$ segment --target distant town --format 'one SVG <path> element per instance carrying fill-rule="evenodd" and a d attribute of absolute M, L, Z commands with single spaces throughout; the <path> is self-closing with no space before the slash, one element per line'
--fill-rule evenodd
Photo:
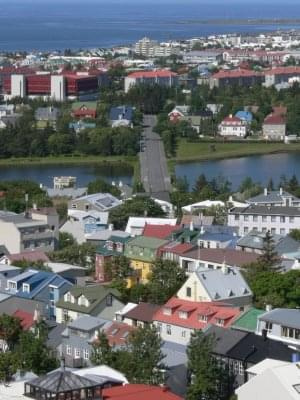
<path fill-rule="evenodd" d="M 282 153 L 300 156 L 300 33 L 292 30 L 254 35 L 219 35 L 160 43 L 145 36 L 133 45 L 108 49 L 72 50 L 61 52 L 4 52 L 0 54 L 0 170 L 18 166 L 24 169 L 24 176 L 0 180 L 0 400 L 7 400 L 125 400 L 156 399 L 167 400 L 295 400 L 300 397 L 300 169 L 275 177 L 270 166 L 269 176 L 244 177 L 236 188 L 231 176 L 221 175 L 211 177 L 199 168 L 195 182 L 176 175 L 175 165 L 183 161 L 230 159 L 235 157 Z M 118 179 L 96 177 L 83 185 L 76 174 L 65 175 L 59 170 L 64 165 L 101 167 L 132 171 L 131 184 Z M 60 172 L 51 178 L 51 184 L 28 178 L 25 167 L 32 166 L 42 172 L 45 165 L 54 165 Z"/>

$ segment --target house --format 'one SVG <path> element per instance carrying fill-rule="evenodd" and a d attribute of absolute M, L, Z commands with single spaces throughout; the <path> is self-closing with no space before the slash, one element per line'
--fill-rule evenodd
<path fill-rule="evenodd" d="M 144 228 L 146 224 L 159 225 L 170 225 L 175 226 L 177 222 L 176 218 L 164 218 L 144 217 L 129 217 L 125 231 L 131 235 L 131 236 L 135 236 L 142 235 Z"/>
<path fill-rule="evenodd" d="M 90 118 L 91 119 L 95 119 L 97 115 L 97 102 L 89 101 L 85 102 L 76 102 L 72 103 L 72 108 L 71 112 L 73 117 L 80 119 Z"/>
<path fill-rule="evenodd" d="M 180 224 L 183 228 L 187 228 L 191 226 L 191 222 L 194 228 L 199 229 L 203 226 L 207 227 L 213 224 L 214 218 L 213 216 L 204 216 L 201 212 L 199 215 L 185 214 L 182 216 Z"/>
<path fill-rule="evenodd" d="M 85 277 L 87 273 L 88 272 L 86 268 L 78 266 L 65 263 L 53 262 L 48 262 L 44 263 L 53 273 L 57 274 L 67 280 L 74 284 L 78 284 L 80 282 L 84 281 Z"/>
<path fill-rule="evenodd" d="M 244 121 L 248 124 L 252 124 L 251 123 L 253 119 L 253 115 L 250 111 L 246 111 L 243 110 L 239 111 L 235 114 L 235 117 L 239 118 L 240 120 Z"/>
<path fill-rule="evenodd" d="M 103 212 L 94 210 L 87 211 L 83 211 L 70 209 L 68 213 L 69 220 L 73 221 L 77 221 L 81 222 L 84 232 L 84 234 L 88 234 L 99 231 L 104 230 L 108 228 L 108 220 L 109 214 L 107 211 Z"/>
<path fill-rule="evenodd" d="M 251 400 L 256 397 L 257 398 L 267 400 L 299 400 L 300 384 L 299 371 L 300 367 L 299 363 L 287 363 L 280 365 L 276 365 L 272 367 L 264 369 L 264 371 L 251 379 L 235 391 L 238 400 Z"/>
<path fill-rule="evenodd" d="M 188 122 L 193 129 L 199 134 L 201 133 L 201 130 L 203 121 L 207 120 L 211 120 L 213 118 L 213 114 L 212 111 L 208 110 L 203 110 L 197 112 L 192 115 L 182 117 L 182 121 L 184 121 Z"/>
<path fill-rule="evenodd" d="M 60 110 L 59 109 L 52 106 L 48 106 L 50 107 L 40 107 L 36 109 L 35 114 L 35 120 L 37 121 L 37 125 L 36 123 L 38 129 L 43 129 L 47 127 L 47 124 L 55 129 L 56 129 L 56 127 L 57 121 L 61 114 Z"/>
<path fill-rule="evenodd" d="M 243 138 L 247 135 L 248 131 L 248 123 L 245 121 L 235 116 L 230 115 L 224 119 L 223 120 L 219 125 L 218 128 L 218 132 L 220 136 L 227 137 L 234 137 L 234 136 L 238 137 Z"/>
<path fill-rule="evenodd" d="M 242 268 L 246 265 L 255 262 L 259 256 L 257 254 L 244 252 L 233 249 L 226 248 L 221 250 L 221 248 L 217 249 L 194 248 L 184 253 L 179 255 L 179 265 L 189 274 L 200 269 L 206 268 L 207 269 L 221 269 L 225 267 Z"/>
<path fill-rule="evenodd" d="M 96 281 L 101 282 L 106 282 L 110 280 L 106 273 L 105 268 L 105 264 L 109 261 L 114 257 L 120 256 L 124 253 L 125 249 L 125 245 L 131 237 L 127 234 L 121 235 L 115 234 L 111 234 L 104 244 L 98 247 L 96 251 L 95 264 L 95 277 Z"/>
<path fill-rule="evenodd" d="M 264 233 L 269 231 L 273 234 L 287 235 L 294 229 L 300 228 L 300 208 L 284 206 L 286 207 L 276 206 L 262 206 L 250 205 L 247 207 L 239 208 L 238 206 L 228 210 L 228 226 L 237 227 L 239 236 L 247 235 L 251 231 L 258 231 Z"/>
<path fill-rule="evenodd" d="M 30 218 L 29 215 L 16 214 L 7 212 L 3 212 L 0 216 L 0 241 L 7 249 L 9 253 L 14 254 L 24 252 L 30 252 L 34 250 L 38 250 L 44 252 L 49 252 L 54 251 L 56 244 L 56 239 L 57 235 L 55 227 L 51 226 L 44 220 Z"/>
<path fill-rule="evenodd" d="M 9 264 L 4 263 L 3 265 L 1 262 L 0 267 L 0 291 L 4 291 L 6 289 L 7 285 L 7 280 L 14 277 L 20 273 L 21 268 L 13 266 Z"/>
<path fill-rule="evenodd" d="M 208 302 L 197 302 L 184 300 L 173 297 L 154 314 L 154 324 L 157 328 L 163 341 L 168 341 L 183 345 L 187 345 L 194 330 L 202 330 L 210 324 L 216 325 L 228 328 L 239 315 L 240 311 L 238 307 L 234 307 L 220 303 Z"/>
<path fill-rule="evenodd" d="M 285 191 L 281 188 L 278 190 L 274 190 L 270 191 L 265 187 L 263 193 L 253 197 L 246 200 L 246 204 L 247 203 L 251 205 L 269 206 L 292 207 L 300 207 L 300 199 L 293 195 Z"/>
<path fill-rule="evenodd" d="M 265 138 L 269 140 L 277 140 L 284 141 L 286 134 L 286 120 L 285 116 L 278 115 L 272 113 L 267 116 L 264 120 L 262 128 L 263 136 Z"/>
<path fill-rule="evenodd" d="M 118 199 L 109 193 L 96 193 L 98 194 L 93 194 L 74 199 L 69 202 L 68 207 L 70 209 L 84 211 L 88 211 L 93 210 L 105 212 L 117 207 L 122 204 L 122 201 Z"/>
<path fill-rule="evenodd" d="M 125 106 L 113 107 L 111 108 L 109 114 L 109 120 L 113 128 L 118 127 L 125 126 L 129 127 L 128 126 L 132 127 L 133 121 L 133 108 L 130 106 L 123 105 Z"/>
<path fill-rule="evenodd" d="M 200 210 L 204 210 L 208 209 L 212 207 L 225 207 L 225 203 L 223 201 L 215 200 L 206 200 L 204 201 L 203 201 L 195 203 L 188 205 L 182 207 L 182 211 L 188 213 L 193 213 L 196 211 Z"/>
<path fill-rule="evenodd" d="M 177 86 L 178 80 L 178 75 L 172 71 L 165 69 L 160 70 L 146 71 L 140 71 L 134 72 L 125 77 L 124 88 L 126 94 L 132 86 L 144 84 L 149 85 L 155 85 L 155 84 L 168 87 Z"/>
<path fill-rule="evenodd" d="M 96 317 L 86 315 L 78 318 L 74 321 L 68 322 L 66 328 L 62 333 L 62 342 L 60 346 L 60 355 L 64 358 L 66 367 L 79 368 L 93 365 L 90 360 L 93 350 L 93 342 L 97 340 L 99 331 L 103 331 L 105 327 L 111 324 L 111 322 L 107 320 Z"/>
<path fill-rule="evenodd" d="M 204 330 L 204 334 L 214 336 L 215 340 L 213 342 L 212 354 L 226 365 L 227 365 L 234 378 L 234 387 L 242 385 L 248 380 L 247 369 L 259 363 L 267 358 L 272 358 L 281 361 L 291 361 L 293 356 L 293 350 L 281 343 L 267 338 L 265 339 L 253 333 L 229 329 L 214 325 L 210 325 Z"/>
<path fill-rule="evenodd" d="M 213 225 L 209 226 L 201 226 L 199 233 L 197 237 L 197 245 L 201 248 L 224 248 L 222 249 L 229 248 L 234 248 L 235 245 L 238 239 L 236 229 L 233 229 L 230 227 L 222 225 Z"/>
<path fill-rule="evenodd" d="M 257 328 L 256 333 L 264 337 L 267 336 L 268 338 L 280 341 L 300 351 L 300 309 L 282 309 L 278 308 L 267 312 L 263 314 L 258 317 Z"/>
<path fill-rule="evenodd" d="M 103 400 L 117 400 L 121 399 L 128 400 L 139 400 L 143 397 L 143 400 L 151 400 L 155 399 L 164 400 L 183 400 L 183 398 L 178 396 L 174 394 L 165 387 L 157 386 L 153 386 L 141 384 L 129 384 L 121 386 L 112 388 L 104 389 L 102 393 Z"/>
<path fill-rule="evenodd" d="M 124 323 L 128 324 L 128 325 L 136 327 L 136 326 L 140 327 L 144 327 L 146 325 L 151 325 L 153 321 L 153 318 L 156 312 L 159 310 L 160 306 L 155 304 L 140 302 L 140 303 L 123 315 L 123 319 Z"/>
<path fill-rule="evenodd" d="M 176 122 L 182 120 L 183 117 L 187 117 L 189 115 L 190 111 L 190 106 L 182 105 L 176 105 L 171 112 L 169 112 L 168 116 L 170 121 L 172 122 Z"/>
<path fill-rule="evenodd" d="M 104 319 L 113 320 L 116 311 L 123 307 L 123 303 L 119 300 L 120 294 L 116 289 L 112 289 L 101 285 L 93 285 L 85 287 L 74 286 L 60 298 L 56 305 L 57 316 L 56 319 L 58 323 L 75 320 L 81 316 L 86 316 L 86 315 Z"/>
<path fill-rule="evenodd" d="M 165 245 L 169 241 L 165 240 L 159 239 L 141 236 L 138 236 L 126 242 L 124 255 L 129 258 L 131 266 L 135 272 L 135 277 L 132 277 L 136 282 L 145 283 L 147 282 L 152 269 L 152 266 L 158 256 L 158 252 L 161 247 Z M 128 282 L 129 286 L 132 284 Z"/>
<path fill-rule="evenodd" d="M 45 302 L 26 298 L 17 296 L 9 293 L 0 293 L 0 315 L 6 314 L 7 315 L 13 316 L 16 311 L 21 310 L 29 314 L 34 315 L 34 319 L 39 320 L 37 319 L 41 318 L 49 322 L 54 323 L 54 320 L 49 320 L 49 313 L 48 306 Z"/>
<path fill-rule="evenodd" d="M 254 252 L 258 254 L 263 254 L 264 248 L 264 240 L 266 237 L 266 233 L 255 231 L 251 231 L 246 235 L 238 240 L 236 244 L 236 249 L 247 252 Z M 272 234 L 272 238 L 275 246 L 274 250 L 279 256 L 283 256 L 287 258 L 292 257 L 294 253 L 300 251 L 300 243 L 291 237 L 287 236 L 280 235 L 276 234 Z"/>
<path fill-rule="evenodd" d="M 22 298 L 40 301 L 45 303 L 48 310 L 48 318 L 52 319 L 56 319 L 56 309 L 55 304 L 61 296 L 62 296 L 72 287 L 71 283 L 58 275 L 50 272 L 31 269 L 27 269 L 27 270 L 7 280 L 7 285 L 5 291 L 6 292 Z"/>
<path fill-rule="evenodd" d="M 250 305 L 252 301 L 252 293 L 250 288 L 240 272 L 236 269 L 224 266 L 222 269 L 200 269 L 190 275 L 186 282 L 182 286 L 177 293 L 177 298 L 184 300 L 196 302 L 220 302 L 242 307 Z"/>
<path fill-rule="evenodd" d="M 118 349 L 126 347 L 128 343 L 128 340 L 130 335 L 135 329 L 134 327 L 122 322 L 114 321 L 113 321 L 105 327 L 103 331 L 107 338 L 110 346 L 114 349 Z"/>
<path fill-rule="evenodd" d="M 55 246 L 56 246 L 59 238 L 59 216 L 55 207 L 39 207 L 38 208 L 36 204 L 34 204 L 32 209 L 29 209 L 28 212 L 29 216 L 34 220 L 41 221 L 47 224 L 53 232 L 56 240 Z"/>

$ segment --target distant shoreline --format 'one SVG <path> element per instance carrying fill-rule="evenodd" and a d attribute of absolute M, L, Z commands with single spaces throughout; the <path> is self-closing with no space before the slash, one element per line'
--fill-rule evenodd
<path fill-rule="evenodd" d="M 253 19 L 248 19 L 202 19 L 195 19 L 178 21 L 174 23 L 181 24 L 195 24 L 208 25 L 212 24 L 217 25 L 275 25 L 291 25 L 300 24 L 300 18 L 263 18 Z"/>

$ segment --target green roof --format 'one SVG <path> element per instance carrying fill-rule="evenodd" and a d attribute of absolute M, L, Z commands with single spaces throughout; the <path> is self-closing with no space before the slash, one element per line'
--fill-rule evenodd
<path fill-rule="evenodd" d="M 113 235 L 108 238 L 108 241 L 111 241 L 115 243 L 124 243 L 128 242 L 131 238 L 130 236 L 126 237 L 116 236 Z"/>
<path fill-rule="evenodd" d="M 76 110 L 84 106 L 85 106 L 89 109 L 96 110 L 97 108 L 97 102 L 89 101 L 85 102 L 76 102 L 72 103 L 72 110 Z"/>
<path fill-rule="evenodd" d="M 162 246 L 169 242 L 168 241 L 168 240 L 159 239 L 150 237 L 142 236 L 138 236 L 128 241 L 127 245 L 131 247 L 132 246 L 142 247 L 144 248 L 157 249 Z"/>
<path fill-rule="evenodd" d="M 81 312 L 86 314 L 90 314 L 96 306 L 104 300 L 106 296 L 110 294 L 116 297 L 120 297 L 120 293 L 118 290 L 114 289 L 101 285 L 95 285 L 91 286 L 83 287 L 77 286 L 73 286 L 69 291 L 76 299 L 82 295 L 83 295 L 89 300 L 90 304 L 88 307 L 76 304 L 70 302 L 64 301 L 64 296 L 56 303 L 56 307 L 63 308 L 73 311 Z"/>
<path fill-rule="evenodd" d="M 249 332 L 255 332 L 257 327 L 257 321 L 258 317 L 264 313 L 266 312 L 263 310 L 258 309 L 254 308 L 251 308 L 243 313 L 234 323 L 232 326 L 232 328 L 241 330 Z"/>

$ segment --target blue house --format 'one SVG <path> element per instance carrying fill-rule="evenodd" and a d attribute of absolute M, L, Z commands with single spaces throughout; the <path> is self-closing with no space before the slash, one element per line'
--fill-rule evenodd
<path fill-rule="evenodd" d="M 243 121 L 247 122 L 249 124 L 252 122 L 253 118 L 253 114 L 251 112 L 247 111 L 238 111 L 235 115 L 235 116 Z"/>
<path fill-rule="evenodd" d="M 29 269 L 24 272 L 12 278 L 7 280 L 6 292 L 13 294 L 16 296 L 32 300 L 36 300 L 44 302 L 48 311 L 47 318 L 56 319 L 56 311 L 55 304 L 61 296 L 63 296 L 73 285 L 67 280 L 58 275 L 51 272 L 34 270 L 35 269 Z"/>
<path fill-rule="evenodd" d="M 133 115 L 133 108 L 129 106 L 123 105 L 124 106 L 113 107 L 110 109 L 109 118 L 112 127 L 126 126 L 130 126 L 132 125 Z"/>

